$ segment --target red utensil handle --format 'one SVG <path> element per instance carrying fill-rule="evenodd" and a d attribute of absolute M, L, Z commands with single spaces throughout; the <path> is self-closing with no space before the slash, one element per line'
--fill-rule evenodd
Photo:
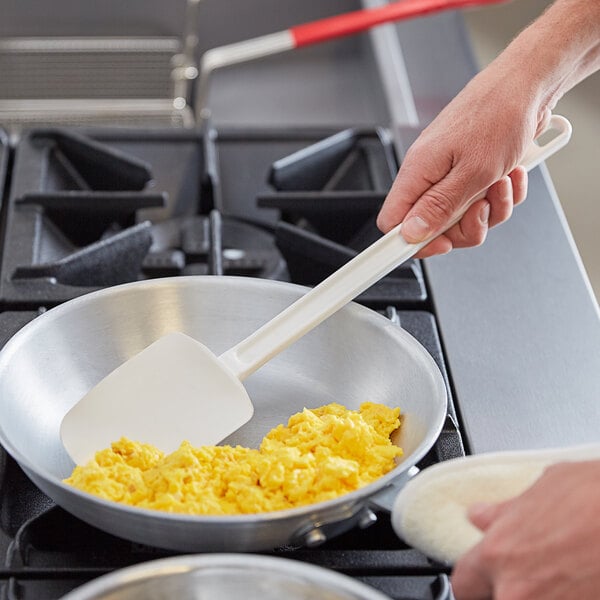
<path fill-rule="evenodd" d="M 349 35 L 363 31 L 380 24 L 425 15 L 429 13 L 466 7 L 500 3 L 507 0 L 403 0 L 380 7 L 355 11 L 291 27 L 289 31 L 294 39 L 295 48 Z"/>

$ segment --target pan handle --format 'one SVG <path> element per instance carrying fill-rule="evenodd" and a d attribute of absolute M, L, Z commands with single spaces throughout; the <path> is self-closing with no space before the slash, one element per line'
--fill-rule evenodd
<path fill-rule="evenodd" d="M 376 510 L 383 510 L 391 514 L 395 502 L 398 495 L 413 478 L 420 473 L 420 469 L 416 466 L 413 466 L 396 478 L 387 486 L 373 496 L 369 498 L 369 505 Z"/>
<path fill-rule="evenodd" d="M 223 354 L 220 359 L 241 381 L 372 285 L 415 254 L 437 236 L 439 232 L 419 244 L 412 244 L 405 241 L 401 234 L 401 223 L 367 248 L 248 337 Z M 531 170 L 566 144 L 570 138 L 572 129 L 568 119 L 553 114 L 545 131 L 556 130 L 558 135 L 542 145 L 532 142 L 525 154 L 521 163 L 527 170 Z M 469 204 L 459 212 L 450 226 L 459 221 Z M 473 202 L 486 196 L 487 191 L 483 191 Z"/>

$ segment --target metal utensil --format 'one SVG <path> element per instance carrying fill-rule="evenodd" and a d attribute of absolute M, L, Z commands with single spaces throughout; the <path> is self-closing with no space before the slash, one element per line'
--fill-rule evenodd
<path fill-rule="evenodd" d="M 210 76 L 216 69 L 234 65 L 362 32 L 381 24 L 399 21 L 447 10 L 492 4 L 497 4 L 507 0 L 400 0 L 379 7 L 354 11 L 294 26 L 284 30 L 242 41 L 210 49 L 204 53 L 201 60 L 199 78 L 196 95 L 196 113 L 202 117 L 206 116 L 206 108 Z"/>
<path fill-rule="evenodd" d="M 61 437 L 67 451 L 78 464 L 84 464 L 100 449 L 108 446 L 122 436 L 153 444 L 166 452 L 174 451 L 184 439 L 197 446 L 217 444 L 251 419 L 254 407 L 241 381 L 311 330 L 427 244 L 432 238 L 418 244 L 409 244 L 401 237 L 401 223 L 251 335 L 220 356 L 216 355 L 202 343 L 180 332 L 174 332 L 165 336 L 113 371 L 79 401 L 64 417 L 61 427 Z M 560 133 L 543 146 L 532 144 L 522 162 L 527 169 L 531 169 L 564 145 L 570 137 L 571 127 L 565 118 L 554 115 L 548 126 Z"/>

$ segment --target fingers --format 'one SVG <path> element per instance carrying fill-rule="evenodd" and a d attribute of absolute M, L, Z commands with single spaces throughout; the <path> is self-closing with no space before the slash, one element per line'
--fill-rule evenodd
<path fill-rule="evenodd" d="M 420 250 L 415 256 L 417 258 L 426 258 L 431 256 L 447 254 L 452 250 L 453 246 L 452 242 L 446 235 L 442 234 Z"/>
<path fill-rule="evenodd" d="M 461 600 L 490 600 L 493 596 L 493 585 L 491 577 L 484 568 L 482 560 L 480 558 L 480 544 L 464 555 L 456 565 L 452 573 L 451 579 L 452 589 L 455 597 Z"/>
<path fill-rule="evenodd" d="M 424 258 L 435 255 L 448 253 L 454 248 L 468 247 L 481 245 L 485 240 L 488 230 L 488 224 L 490 212 L 490 204 L 485 198 L 474 203 L 465 213 L 461 221 L 439 236 L 421 250 L 416 256 L 419 258 Z M 405 229 L 404 224 L 401 231 L 404 236 Z"/>
<path fill-rule="evenodd" d="M 558 463 L 546 468 L 538 479 L 518 496 L 498 504 L 472 506 L 469 511 L 470 520 L 484 531 L 483 539 L 456 562 L 451 581 L 456 600 L 471 600 L 543 598 L 578 600 L 585 598 L 597 598 L 600 584 L 600 563 L 598 559 L 600 547 L 600 523 L 597 518 L 600 499 L 600 461 L 588 461 Z"/>
<path fill-rule="evenodd" d="M 383 231 L 387 231 L 402 221 L 402 235 L 409 243 L 418 243 L 438 233 L 444 233 L 452 243 L 452 247 L 464 247 L 480 245 L 485 239 L 488 227 L 493 226 L 508 219 L 512 213 L 513 201 L 513 178 L 518 187 L 519 199 L 523 196 L 524 185 L 522 172 L 516 170 L 512 178 L 507 176 L 498 181 L 489 188 L 486 199 L 475 202 L 465 213 L 458 224 L 446 231 L 448 225 L 469 199 L 465 194 L 475 195 L 478 190 L 468 189 L 463 177 L 453 171 L 436 184 L 432 185 L 421 194 L 413 205 L 401 198 L 398 189 L 403 189 L 404 177 L 399 176 L 379 214 L 377 224 Z M 428 186 L 426 181 L 419 188 L 414 183 L 410 192 L 405 190 L 407 198 L 413 197 L 420 189 Z"/>
<path fill-rule="evenodd" d="M 460 221 L 445 232 L 441 241 L 442 236 L 438 236 L 433 242 L 423 248 L 416 256 L 420 259 L 435 255 L 448 253 L 452 248 L 462 248 L 478 246 L 485 241 L 489 228 L 493 227 L 505 222 L 511 217 L 514 206 L 522 202 L 527 194 L 528 182 L 527 171 L 520 165 L 489 188 L 485 199 L 478 200 L 469 207 Z M 402 232 L 407 241 L 412 241 L 410 227 L 407 220 L 402 228 Z M 417 226 L 423 228 L 423 223 Z"/>
<path fill-rule="evenodd" d="M 491 227 L 498 225 L 506 221 L 511 217 L 513 209 L 513 188 L 512 179 L 507 176 L 494 183 L 489 189 L 486 196 L 491 206 L 491 211 L 489 225 Z"/>
<path fill-rule="evenodd" d="M 444 179 L 452 168 L 452 158 L 448 156 L 436 157 L 435 161 L 431 161 L 431 153 L 421 147 L 416 141 L 407 154 L 377 218 L 377 225 L 382 232 L 386 233 L 398 224 L 404 221 L 407 214 L 412 208 L 434 184 Z"/>
<path fill-rule="evenodd" d="M 451 580 L 453 592 L 456 598 L 462 600 L 488 600 L 494 596 L 494 575 L 493 564 L 486 555 L 485 539 L 475 546 L 460 559 L 454 567 Z M 481 530 L 486 532 L 505 512 L 512 500 L 493 504 L 480 503 L 470 506 L 467 514 L 470 521 Z"/>
<path fill-rule="evenodd" d="M 524 201 L 527 195 L 528 187 L 528 179 L 527 170 L 522 166 L 517 166 L 514 170 L 509 173 L 508 177 L 511 179 L 513 191 L 513 201 L 514 207 Z"/>
<path fill-rule="evenodd" d="M 459 223 L 446 232 L 446 236 L 451 240 L 454 248 L 461 248 L 479 246 L 484 242 L 489 228 L 495 226 L 508 220 L 512 214 L 513 208 L 513 188 L 512 179 L 508 176 L 499 180 L 488 189 L 486 198 L 473 203 L 466 212 Z"/>
<path fill-rule="evenodd" d="M 476 201 L 467 210 L 459 222 L 448 229 L 455 217 L 480 191 L 494 175 L 484 170 L 485 161 L 481 161 L 474 172 L 458 167 L 454 163 L 455 158 L 446 153 L 432 159 L 432 153 L 416 142 L 409 151 L 377 218 L 377 226 L 385 233 L 402 221 L 402 236 L 410 243 L 418 243 L 439 233 L 436 240 L 422 249 L 416 256 L 420 258 L 449 252 L 453 248 L 462 248 L 481 245 L 486 238 L 488 229 L 506 221 L 510 218 L 514 206 L 524 200 L 527 193 L 527 173 L 523 167 L 517 167 L 489 187 L 485 199 Z"/>
<path fill-rule="evenodd" d="M 509 502 L 501 502 L 503 503 L 487 504 L 482 503 L 473 505 L 468 509 L 467 515 L 470 521 L 480 530 L 485 531 L 503 514 L 508 503 Z"/>
<path fill-rule="evenodd" d="M 479 191 L 473 188 L 473 181 L 468 182 L 462 172 L 458 169 L 454 169 L 440 181 L 429 188 L 419 199 L 405 217 L 402 228 L 402 235 L 408 242 L 418 243 L 436 234 L 445 233 L 452 241 L 452 235 L 448 235 L 447 228 L 456 216 L 475 194 Z M 479 230 L 481 226 L 476 226 L 477 232 L 463 232 L 468 236 L 472 233 L 476 233 L 476 237 L 481 237 Z M 467 228 L 475 223 L 472 215 L 465 224 Z"/>

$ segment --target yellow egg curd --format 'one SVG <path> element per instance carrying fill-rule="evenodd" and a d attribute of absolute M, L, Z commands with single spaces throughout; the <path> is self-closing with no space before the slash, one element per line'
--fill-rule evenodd
<path fill-rule="evenodd" d="M 65 482 L 84 491 L 112 501 L 143 508 L 197 515 L 233 515 L 282 510 L 332 499 L 365 486 L 393 469 L 403 450 L 391 442 L 390 435 L 400 427 L 400 409 L 366 401 L 355 412 L 335 403 L 314 409 L 306 409 L 290 417 L 287 426 L 279 425 L 270 431 L 262 441 L 259 449 L 227 446 L 209 446 L 195 447 L 185 440 L 174 453 L 166 455 L 153 446 L 123 438 L 97 453 L 94 459 L 84 466 L 77 466 Z"/>

